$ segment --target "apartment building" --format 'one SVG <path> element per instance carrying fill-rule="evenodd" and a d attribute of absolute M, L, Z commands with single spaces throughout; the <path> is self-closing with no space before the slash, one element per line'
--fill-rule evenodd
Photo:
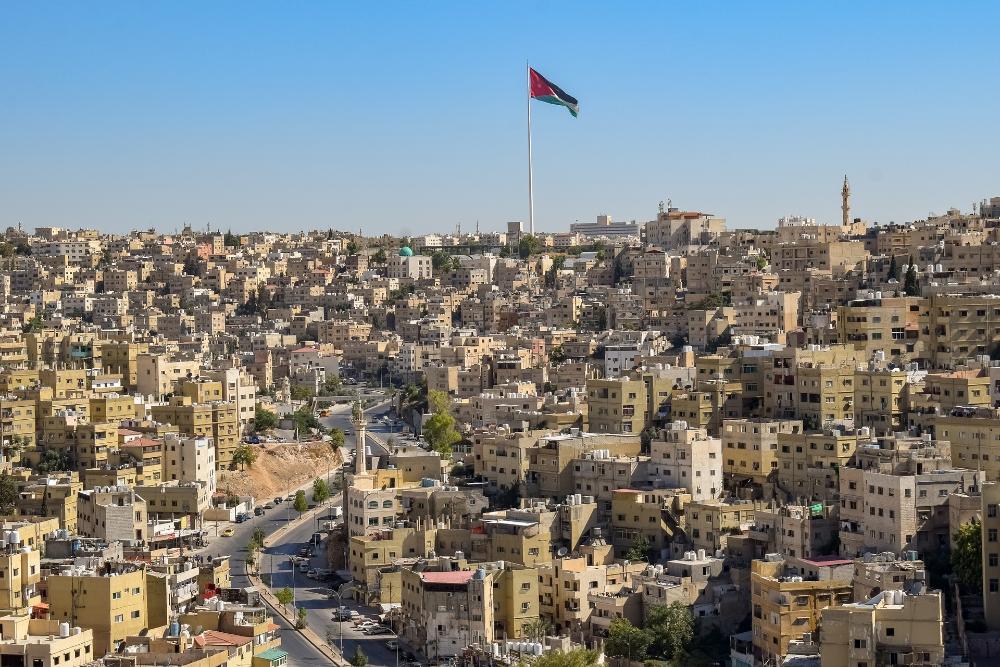
<path fill-rule="evenodd" d="M 710 437 L 706 428 L 690 428 L 685 421 L 674 421 L 650 443 L 651 482 L 655 486 L 686 489 L 695 501 L 714 499 L 723 491 L 723 448 L 721 439 Z"/>
<path fill-rule="evenodd" d="M 826 609 L 853 602 L 852 591 L 853 560 L 785 558 L 775 554 L 751 563 L 751 588 L 753 653 L 757 660 L 779 662 L 788 655 L 790 643 L 807 637 L 811 639 L 818 628 L 822 617 Z"/>
<path fill-rule="evenodd" d="M 173 396 L 166 405 L 154 405 L 151 410 L 153 419 L 159 422 L 175 425 L 181 434 L 192 437 L 210 438 L 216 449 L 216 465 L 220 470 L 228 468 L 232 461 L 233 454 L 239 445 L 241 429 L 239 424 L 236 403 L 223 401 L 197 402 L 188 396 Z"/>
<path fill-rule="evenodd" d="M 8 613 L 0 617 L 0 662 L 15 667 L 81 667 L 92 662 L 97 656 L 94 652 L 94 634 L 90 628 L 72 627 L 58 619 L 47 619 L 33 618 L 27 613 Z"/>
<path fill-rule="evenodd" d="M 984 615 L 987 626 L 992 630 L 1000 630 L 1000 482 L 991 481 L 983 483 L 981 492 L 982 514 L 981 538 L 982 542 L 982 594 Z"/>
<path fill-rule="evenodd" d="M 640 433 L 648 422 L 646 387 L 643 380 L 619 379 L 587 379 L 588 417 L 589 430 L 595 433 Z"/>
<path fill-rule="evenodd" d="M 75 626 L 79 625 L 89 628 L 93 633 L 95 656 L 103 656 L 106 652 L 117 651 L 128 637 L 137 635 L 148 626 L 147 615 L 146 576 L 144 566 L 125 562 L 107 562 L 95 568 L 74 567 L 52 572 L 46 579 L 46 597 L 50 610 L 50 618 Z"/>
<path fill-rule="evenodd" d="M 851 462 L 859 444 L 870 442 L 872 430 L 867 427 L 855 428 L 852 422 L 826 424 L 821 431 L 802 431 L 778 434 L 777 467 L 776 485 L 778 492 L 788 498 L 822 502 L 826 503 L 836 501 L 839 493 L 839 470 Z"/>
<path fill-rule="evenodd" d="M 138 542 L 147 540 L 147 524 L 148 518 L 146 501 L 127 486 L 117 486 L 84 490 L 77 492 L 77 531 L 84 536 L 102 538 L 109 541 Z"/>
<path fill-rule="evenodd" d="M 796 420 L 775 420 L 755 418 L 753 419 L 727 419 L 722 422 L 721 437 L 724 474 L 732 478 L 734 483 L 748 481 L 759 487 L 769 484 L 773 484 L 778 473 L 778 439 L 780 435 L 794 435 L 803 431 L 803 422 Z"/>
<path fill-rule="evenodd" d="M 827 608 L 822 615 L 821 667 L 839 667 L 845 665 L 941 665 L 945 659 L 943 606 L 941 593 L 937 591 L 912 593 L 901 590 L 886 590 L 865 601 Z"/>

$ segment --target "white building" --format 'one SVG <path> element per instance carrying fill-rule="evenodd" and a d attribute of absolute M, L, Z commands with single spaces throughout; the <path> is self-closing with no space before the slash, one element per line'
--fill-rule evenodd
<path fill-rule="evenodd" d="M 651 442 L 651 455 L 652 475 L 655 482 L 666 488 L 684 488 L 691 492 L 694 502 L 717 498 L 723 487 L 722 456 L 721 439 L 709 437 L 706 428 L 689 428 L 685 421 L 675 421 L 667 429 L 661 432 L 660 437 Z"/>

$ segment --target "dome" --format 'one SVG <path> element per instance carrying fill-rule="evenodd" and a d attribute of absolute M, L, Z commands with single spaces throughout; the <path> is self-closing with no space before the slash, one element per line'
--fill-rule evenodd
<path fill-rule="evenodd" d="M 402 246 L 399 251 L 399 256 L 406 257 L 410 257 L 414 255 L 413 250 L 407 246 Z"/>

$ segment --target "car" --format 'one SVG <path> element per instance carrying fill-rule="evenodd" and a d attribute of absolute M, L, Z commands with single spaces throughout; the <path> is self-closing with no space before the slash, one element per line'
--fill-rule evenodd
<path fill-rule="evenodd" d="M 335 611 L 332 617 L 332 620 L 340 622 L 344 622 L 352 620 L 353 616 L 349 610 L 345 610 L 341 610 Z"/>
<path fill-rule="evenodd" d="M 248 444 L 261 444 L 261 438 L 256 435 L 251 435 L 244 438 L 244 442 Z"/>
<path fill-rule="evenodd" d="M 376 621 L 362 615 L 359 615 L 354 619 L 353 624 L 357 627 L 362 628 L 360 627 L 379 625 Z"/>
<path fill-rule="evenodd" d="M 304 558 L 309 556 L 309 549 L 306 547 L 300 548 L 297 552 L 299 556 Z"/>
<path fill-rule="evenodd" d="M 364 633 L 370 635 L 388 634 L 392 634 L 392 629 L 386 626 L 382 625 L 377 625 L 373 626 L 370 626 L 363 630 Z"/>
<path fill-rule="evenodd" d="M 270 503 L 268 503 L 263 506 L 263 508 L 265 511 L 274 509 L 274 504 Z"/>
<path fill-rule="evenodd" d="M 275 505 L 280 504 L 285 500 L 281 497 L 279 496 L 274 498 L 274 503 Z"/>
<path fill-rule="evenodd" d="M 235 532 L 233 528 L 227 528 L 220 534 L 224 537 L 230 537 L 234 536 Z"/>
<path fill-rule="evenodd" d="M 391 651 L 396 651 L 399 647 L 398 640 L 391 639 L 386 641 L 384 645 Z"/>
<path fill-rule="evenodd" d="M 254 510 L 254 515 L 256 516 L 260 516 L 264 515 L 265 511 L 265 507 L 256 507 Z"/>
<path fill-rule="evenodd" d="M 235 519 L 235 523 L 240 524 L 246 521 L 246 517 L 242 514 L 238 514 Z"/>
<path fill-rule="evenodd" d="M 286 500 L 288 501 L 292 501 L 295 499 L 296 495 L 297 494 L 291 493 L 286 496 Z"/>

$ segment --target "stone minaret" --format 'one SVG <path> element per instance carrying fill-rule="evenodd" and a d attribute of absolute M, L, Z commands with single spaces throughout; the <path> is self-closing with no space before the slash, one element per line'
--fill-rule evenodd
<path fill-rule="evenodd" d="M 846 228 L 850 223 L 850 205 L 849 201 L 850 197 L 850 188 L 847 176 L 845 175 L 841 194 L 842 196 L 842 225 Z"/>
<path fill-rule="evenodd" d="M 364 414 L 359 405 L 355 403 L 352 419 L 352 423 L 355 429 L 356 439 L 355 466 L 355 475 L 363 475 L 367 473 L 366 460 L 366 435 L 367 419 Z"/>

